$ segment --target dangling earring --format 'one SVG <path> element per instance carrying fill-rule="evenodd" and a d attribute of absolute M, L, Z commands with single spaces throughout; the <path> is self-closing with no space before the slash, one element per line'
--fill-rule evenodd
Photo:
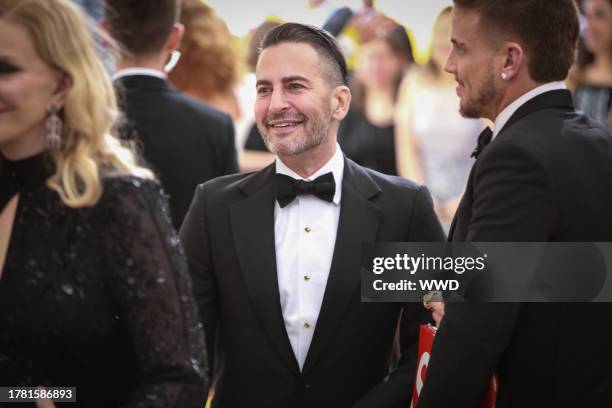
<path fill-rule="evenodd" d="M 57 149 L 61 146 L 62 120 L 59 115 L 59 110 L 56 106 L 50 105 L 47 110 L 49 115 L 46 120 L 47 139 L 46 140 L 48 149 Z"/>
<path fill-rule="evenodd" d="M 504 72 L 502 72 L 501 75 L 502 80 L 507 80 L 507 74 Z"/>

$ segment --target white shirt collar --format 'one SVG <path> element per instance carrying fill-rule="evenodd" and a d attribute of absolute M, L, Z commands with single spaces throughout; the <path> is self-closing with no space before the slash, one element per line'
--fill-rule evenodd
<path fill-rule="evenodd" d="M 141 75 L 156 77 L 162 79 L 166 79 L 167 75 L 161 71 L 149 68 L 139 67 L 135 67 L 133 68 L 127 68 L 119 70 L 114 73 L 112 77 L 113 80 L 116 80 L 120 78 L 128 76 Z"/>
<path fill-rule="evenodd" d="M 520 96 L 510 104 L 496 117 L 494 125 L 492 139 L 494 139 L 510 118 L 523 104 L 537 96 L 546 92 L 554 90 L 567 89 L 563 81 L 559 81 L 557 82 L 550 82 L 537 87 Z"/>
<path fill-rule="evenodd" d="M 340 203 L 344 165 L 344 157 L 340 146 L 336 142 L 336 151 L 330 160 L 312 175 L 308 178 L 304 178 L 293 171 L 278 158 L 275 162 L 276 169 L 276 173 L 287 175 L 295 179 L 298 179 L 310 181 L 315 179 L 320 176 L 329 172 L 333 174 L 336 187 L 333 202 L 336 206 Z"/>

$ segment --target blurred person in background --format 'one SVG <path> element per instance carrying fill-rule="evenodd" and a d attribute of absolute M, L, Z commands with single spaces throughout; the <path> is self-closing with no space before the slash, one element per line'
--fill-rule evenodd
<path fill-rule="evenodd" d="M 357 66 L 350 83 L 353 99 L 349 112 L 341 123 L 339 131 L 339 143 L 346 155 L 360 165 L 391 175 L 397 175 L 396 164 L 394 125 L 393 121 L 399 86 L 406 68 L 413 62 L 410 41 L 403 26 L 397 25 L 390 29 L 381 27 L 376 37 L 360 46 Z"/>
<path fill-rule="evenodd" d="M 91 22 L 89 23 L 94 26 L 92 30 L 94 34 L 94 38 L 96 47 L 96 52 L 103 63 L 107 72 L 111 75 L 116 69 L 116 63 L 112 47 L 99 35 L 98 24 L 102 19 L 104 15 L 103 8 L 103 0 L 70 0 L 80 6 L 90 18 Z"/>
<path fill-rule="evenodd" d="M 240 78 L 241 61 L 233 43 L 233 38 L 224 21 L 216 15 L 213 9 L 200 0 L 182 0 L 182 5 L 180 21 L 186 29 L 179 50 L 181 57 L 177 64 L 169 74 L 169 81 L 181 91 L 229 115 L 235 121 L 239 119 L 242 114 L 235 90 Z"/>
<path fill-rule="evenodd" d="M 124 109 L 127 120 L 120 130 L 124 139 L 138 141 L 144 158 L 158 175 L 164 188 L 170 196 L 170 204 L 174 226 L 178 229 L 188 209 L 197 185 L 210 179 L 238 171 L 234 140 L 234 128 L 230 116 L 178 91 L 168 81 L 165 66 L 180 43 L 183 33 L 183 26 L 177 21 L 180 9 L 180 1 L 173 0 L 106 0 L 106 18 L 104 25 L 123 47 L 118 60 L 118 71 L 112 76 L 119 95 L 120 105 Z"/>
<path fill-rule="evenodd" d="M 432 34 L 431 57 L 424 67 L 415 67 L 406 77 L 402 83 L 396 112 L 396 150 L 399 175 L 427 185 L 433 197 L 436 211 L 447 232 L 464 190 L 470 169 L 473 161 L 470 157 L 478 135 L 484 124 L 479 120 L 463 118 L 458 112 L 459 100 L 455 93 L 455 82 L 453 76 L 443 71 L 444 62 L 450 51 L 451 8 L 447 7 L 437 17 Z"/>
<path fill-rule="evenodd" d="M 20 387 L 76 387 L 76 402 L 57 405 L 94 408 L 143 407 L 202 408 L 206 389 L 204 343 L 193 299 L 186 262 L 168 215 L 167 199 L 150 171 L 138 165 L 135 157 L 111 132 L 118 114 L 113 87 L 94 51 L 93 39 L 78 8 L 66 0 L 0 0 L 0 385 Z M 33 407 L 33 403 L 8 404 L 2 401 L 1 406 Z"/>
<path fill-rule="evenodd" d="M 611 108 L 612 102 L 612 0 L 585 0 L 582 5 L 586 23 L 579 44 L 578 59 L 571 76 L 571 84 L 574 89 L 576 108 L 585 112 L 588 116 L 607 127 L 612 132 Z"/>
<path fill-rule="evenodd" d="M 103 0 L 71 0 L 75 3 L 82 7 L 85 12 L 95 21 L 100 21 L 103 17 Z"/>

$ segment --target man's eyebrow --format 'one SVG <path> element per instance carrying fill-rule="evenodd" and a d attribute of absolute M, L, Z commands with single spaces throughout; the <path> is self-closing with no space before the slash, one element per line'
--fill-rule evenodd
<path fill-rule="evenodd" d="M 306 82 L 309 86 L 311 84 L 310 80 L 303 76 L 297 75 L 292 75 L 294 76 L 290 76 L 282 78 L 281 82 L 284 84 L 296 81 Z M 268 80 L 262 79 L 256 81 L 256 87 L 262 85 L 270 85 L 272 82 Z"/>
<path fill-rule="evenodd" d="M 465 44 L 453 38 L 451 38 L 451 42 L 454 46 L 459 47 L 465 48 Z"/>
<path fill-rule="evenodd" d="M 0 54 L 0 61 L 3 62 L 8 63 L 12 63 L 12 61 L 10 57 L 5 55 Z"/>
<path fill-rule="evenodd" d="M 282 81 L 283 83 L 287 83 L 295 81 L 300 81 L 305 82 L 310 85 L 310 81 L 305 77 L 298 75 L 293 75 L 295 76 L 291 76 L 283 78 Z"/>

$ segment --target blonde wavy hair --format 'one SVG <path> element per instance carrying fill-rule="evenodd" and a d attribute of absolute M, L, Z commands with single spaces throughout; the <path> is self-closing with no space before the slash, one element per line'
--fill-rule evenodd
<path fill-rule="evenodd" d="M 96 205 L 102 193 L 102 177 L 111 174 L 125 174 L 145 178 L 153 178 L 152 173 L 147 169 L 139 166 L 132 151 L 126 147 L 111 133 L 119 115 L 114 90 L 109 77 L 96 53 L 92 32 L 79 8 L 66 0 L 0 0 L 0 19 L 16 24 L 27 30 L 40 57 L 49 65 L 61 71 L 70 78 L 72 84 L 60 113 L 63 123 L 60 148 L 48 151 L 55 164 L 55 172 L 47 181 L 47 186 L 57 192 L 65 205 L 76 208 Z"/>

